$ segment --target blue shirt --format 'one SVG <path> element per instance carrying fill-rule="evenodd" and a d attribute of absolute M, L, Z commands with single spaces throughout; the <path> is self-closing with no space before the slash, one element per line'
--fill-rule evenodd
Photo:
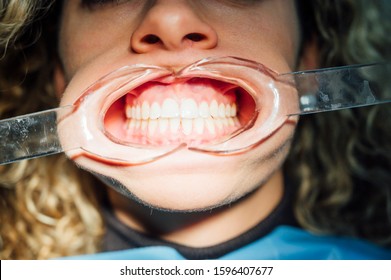
<path fill-rule="evenodd" d="M 391 250 L 380 247 L 366 241 L 352 238 L 316 235 L 295 227 L 285 226 L 279 226 L 269 234 L 243 247 L 222 256 L 218 259 L 225 260 L 330 260 L 378 260 L 383 259 L 391 260 Z M 147 247 L 108 252 L 89 255 L 74 256 L 66 259 L 95 260 L 185 260 L 185 258 L 173 248 L 166 246 L 151 246 Z"/>

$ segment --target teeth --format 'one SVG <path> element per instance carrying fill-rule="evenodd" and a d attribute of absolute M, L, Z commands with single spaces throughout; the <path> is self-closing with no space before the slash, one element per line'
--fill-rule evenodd
<path fill-rule="evenodd" d="M 148 126 L 148 121 L 142 120 L 141 123 L 141 129 L 144 133 L 145 132 Z"/>
<path fill-rule="evenodd" d="M 158 133 L 163 134 L 169 132 L 173 134 L 178 133 L 182 133 L 187 136 L 194 133 L 197 134 L 209 133 L 211 135 L 215 135 L 227 129 L 237 126 L 240 123 L 236 117 L 237 113 L 237 105 L 234 103 L 230 104 L 218 103 L 217 100 L 212 100 L 209 105 L 205 100 L 198 105 L 194 99 L 190 98 L 183 99 L 180 103 L 170 97 L 164 100 L 162 106 L 155 102 L 151 104 L 144 100 L 141 104 L 136 101 L 133 106 L 129 104 L 126 105 L 125 112 L 127 118 L 126 129 L 131 133 L 138 131 L 141 132 L 146 132 L 151 136 Z"/>
<path fill-rule="evenodd" d="M 199 109 L 199 116 L 203 118 L 207 118 L 210 117 L 210 112 L 209 107 L 207 103 L 207 102 L 204 101 L 200 104 Z"/>
<path fill-rule="evenodd" d="M 211 118 L 199 118 L 201 117 L 193 119 L 165 118 L 161 118 L 157 120 L 152 119 L 146 120 L 128 119 L 126 123 L 126 128 L 129 133 L 148 133 L 149 136 L 153 136 L 159 134 L 164 134 L 168 132 L 173 134 L 182 133 L 187 136 L 194 134 L 199 134 L 208 133 L 215 136 L 218 132 L 222 132 L 226 129 L 233 128 L 237 125 L 237 118 L 221 118 L 217 119 Z"/>
<path fill-rule="evenodd" d="M 226 109 L 224 104 L 221 103 L 219 106 L 219 116 L 220 118 L 224 118 L 226 117 L 225 113 Z"/>
<path fill-rule="evenodd" d="M 220 119 L 215 119 L 214 122 L 215 126 L 219 129 L 217 130 L 222 130 L 223 128 L 223 123 L 221 119 L 219 118 Z"/>
<path fill-rule="evenodd" d="M 156 119 L 160 118 L 161 114 L 161 109 L 158 103 L 156 102 L 154 102 L 151 107 L 150 110 L 150 119 Z"/>
<path fill-rule="evenodd" d="M 167 131 L 169 124 L 169 120 L 165 118 L 160 118 L 158 121 L 159 129 L 160 133 L 165 133 Z"/>
<path fill-rule="evenodd" d="M 170 132 L 173 133 L 177 133 L 179 131 L 180 123 L 180 119 L 178 118 L 171 118 L 173 119 L 169 119 L 170 128 Z"/>
<path fill-rule="evenodd" d="M 150 106 L 148 102 L 144 101 L 141 106 L 138 104 L 133 107 L 127 103 L 125 110 L 126 117 L 141 120 L 165 118 L 180 118 L 194 119 L 199 117 L 204 118 L 210 118 L 208 117 L 219 118 L 236 117 L 237 111 L 237 107 L 235 103 L 226 105 L 222 103 L 219 106 L 217 102 L 215 99 L 210 103 L 210 107 L 204 100 L 198 107 L 194 100 L 189 98 L 182 101 L 181 106 L 173 99 L 168 98 L 164 101 L 162 106 L 155 102 Z"/>
<path fill-rule="evenodd" d="M 181 117 L 190 119 L 197 118 L 198 116 L 198 110 L 196 102 L 192 99 L 188 98 L 190 99 L 184 99 L 181 104 Z"/>
<path fill-rule="evenodd" d="M 148 134 L 150 135 L 154 135 L 156 130 L 158 126 L 158 121 L 156 120 L 150 120 L 148 126 Z"/>
<path fill-rule="evenodd" d="M 165 99 L 162 106 L 161 115 L 162 118 L 175 118 L 179 117 L 179 106 L 177 102 L 173 99 L 167 98 L 169 99 Z"/>
<path fill-rule="evenodd" d="M 210 105 L 210 115 L 214 118 L 218 118 L 219 116 L 219 110 L 218 105 L 216 100 L 213 100 Z"/>
<path fill-rule="evenodd" d="M 212 118 L 207 118 L 209 119 L 205 119 L 205 123 L 206 127 L 210 134 L 215 135 L 216 133 L 214 122 Z"/>
<path fill-rule="evenodd" d="M 221 118 L 221 120 L 223 124 L 224 127 L 228 127 L 229 125 L 229 123 L 228 118 Z"/>
<path fill-rule="evenodd" d="M 185 135 L 190 135 L 192 132 L 192 128 L 193 130 L 192 126 L 193 120 L 191 119 L 182 119 L 181 123 L 182 125 L 182 130 Z"/>
<path fill-rule="evenodd" d="M 230 117 L 235 117 L 237 114 L 237 108 L 236 104 L 234 104 L 231 106 L 231 110 Z"/>
<path fill-rule="evenodd" d="M 141 107 L 138 105 L 136 108 L 136 119 L 140 120 L 141 118 Z"/>
<path fill-rule="evenodd" d="M 225 117 L 230 117 L 231 115 L 231 105 L 229 104 L 227 104 L 225 108 Z"/>
<path fill-rule="evenodd" d="M 149 119 L 150 113 L 150 107 L 148 103 L 149 102 L 144 101 L 141 108 L 141 115 L 143 120 L 145 120 Z"/>
<path fill-rule="evenodd" d="M 132 119 L 136 119 L 136 108 L 134 107 L 130 107 L 133 109 L 129 110 L 130 111 L 132 115 Z"/>
<path fill-rule="evenodd" d="M 135 120 L 135 129 L 138 130 L 141 128 L 141 121 L 139 120 Z"/>
<path fill-rule="evenodd" d="M 135 122 L 137 122 L 133 119 L 128 119 L 128 122 L 127 120 L 126 126 L 127 130 L 133 130 L 135 127 Z"/>
<path fill-rule="evenodd" d="M 193 126 L 197 134 L 203 134 L 204 130 L 204 119 L 202 118 L 197 118 L 194 120 L 194 124 Z"/>

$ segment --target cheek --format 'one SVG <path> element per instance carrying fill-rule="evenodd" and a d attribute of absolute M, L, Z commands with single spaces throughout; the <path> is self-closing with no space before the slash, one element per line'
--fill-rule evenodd
<path fill-rule="evenodd" d="M 75 15 L 67 15 L 66 10 L 63 18 L 68 20 L 62 22 L 59 35 L 59 54 L 64 70 L 67 82 L 74 76 L 77 71 L 85 65 L 94 60 L 94 58 L 106 48 L 107 42 L 113 42 L 113 39 L 109 37 L 111 33 L 106 32 L 105 29 L 101 29 L 97 34 L 96 29 L 89 28 L 88 24 L 81 22 Z M 103 37 L 102 34 L 106 34 Z"/>
<path fill-rule="evenodd" d="M 297 16 L 295 12 L 293 1 L 276 1 L 265 2 L 262 6 L 262 17 L 255 11 L 247 16 L 242 15 L 241 24 L 231 24 L 228 29 L 226 25 L 220 27 L 221 34 L 229 34 L 229 40 L 225 43 L 232 49 L 240 50 L 244 57 L 258 61 L 272 68 L 278 72 L 282 72 L 291 70 L 295 67 L 300 42 L 299 25 Z"/>
<path fill-rule="evenodd" d="M 71 33 L 72 27 L 64 27 L 60 34 L 59 47 L 59 52 L 60 58 L 63 64 L 64 72 L 67 82 L 72 78 L 80 67 L 88 61 L 91 61 L 95 54 L 99 49 L 96 44 L 90 40 L 89 36 L 86 36 L 83 40 L 79 35 Z"/>

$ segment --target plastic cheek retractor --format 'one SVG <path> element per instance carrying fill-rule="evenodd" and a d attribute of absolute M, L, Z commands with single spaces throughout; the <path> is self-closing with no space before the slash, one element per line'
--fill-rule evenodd
<path fill-rule="evenodd" d="M 132 66 L 125 66 L 107 75 L 99 80 L 87 89 L 75 103 L 72 107 L 72 111 L 59 117 L 58 120 L 58 133 L 63 148 L 71 158 L 75 158 L 79 156 L 86 156 L 105 163 L 117 165 L 125 164 L 126 165 L 139 164 L 155 160 L 160 157 L 168 154 L 180 148 L 182 145 L 170 145 L 162 147 L 155 146 L 148 144 L 143 145 L 127 142 L 124 136 L 120 137 L 111 133 L 107 129 L 106 118 L 106 114 L 116 101 L 122 98 L 132 90 L 148 81 L 167 77 L 173 73 L 165 68 L 141 65 L 136 65 Z M 117 118 L 125 120 L 125 109 L 122 105 L 118 110 Z M 118 128 L 125 133 L 125 121 L 119 121 L 124 125 Z"/>
<path fill-rule="evenodd" d="M 42 112 L 0 121 L 0 163 L 7 163 L 26 158 L 31 158 L 66 151 L 70 157 L 86 156 L 108 164 L 119 165 L 135 165 L 150 162 L 184 148 L 194 151 L 218 155 L 228 155 L 245 152 L 261 143 L 274 133 L 292 117 L 296 115 L 321 112 L 354 107 L 391 102 L 389 79 L 391 71 L 389 64 L 362 65 L 283 74 L 278 74 L 261 64 L 252 61 L 230 57 L 205 59 L 188 66 L 179 71 L 161 67 L 144 65 L 125 66 L 101 78 L 87 89 L 73 105 Z"/>
<path fill-rule="evenodd" d="M 228 154 L 242 152 L 252 147 L 274 132 L 287 120 L 289 113 L 298 111 L 298 96 L 293 83 L 276 80 L 277 74 L 260 64 L 237 58 L 204 59 L 177 72 L 165 68 L 143 65 L 125 66 L 102 78 L 86 90 L 73 106 L 73 110 L 59 119 L 58 131 L 63 148 L 68 151 L 68 155 L 74 158 L 81 155 L 110 164 L 125 165 L 140 164 L 152 161 L 185 147 L 194 151 L 221 154 Z M 156 136 L 149 133 L 152 125 L 156 126 L 163 121 L 167 127 L 178 121 L 178 130 Z M 209 95 L 225 95 L 230 97 L 222 97 L 218 96 L 207 104 L 209 113 L 202 113 L 198 109 Z M 145 110 L 151 111 L 151 104 L 160 98 L 160 113 L 152 119 Z M 146 105 L 137 99 L 148 99 L 142 96 L 151 87 L 157 88 L 152 94 L 165 96 L 151 96 L 152 101 Z M 127 127 L 132 120 L 139 128 L 139 136 L 129 135 Z M 219 102 L 219 98 L 231 99 L 233 105 L 239 113 L 231 115 L 232 105 Z M 202 132 L 186 132 L 187 126 L 198 126 L 202 126 Z M 187 102 L 194 103 L 197 109 L 193 110 L 183 103 Z M 167 114 L 167 103 L 172 102 L 172 112 Z M 229 122 L 237 122 L 230 130 L 225 128 Z M 135 99 L 132 108 L 128 103 L 128 99 Z M 213 110 L 213 101 L 217 107 Z M 281 99 L 281 91 L 285 95 Z M 131 113 L 125 111 L 135 110 Z M 180 90 L 175 91 L 179 86 Z M 180 92 L 186 90 L 190 92 Z"/>
<path fill-rule="evenodd" d="M 237 104 L 239 115 L 240 126 L 237 130 L 230 134 L 211 142 L 188 146 L 189 149 L 195 151 L 221 155 L 226 155 L 244 152 L 256 146 L 279 129 L 289 118 L 291 113 L 299 111 L 299 99 L 294 80 L 290 79 L 283 79 L 279 80 L 278 74 L 272 70 L 261 64 L 252 61 L 236 58 L 226 57 L 228 58 L 210 59 L 201 61 L 185 69 L 181 74 L 185 76 L 194 76 L 211 78 L 229 83 L 237 86 L 236 90 Z"/>
<path fill-rule="evenodd" d="M 274 132 L 287 120 L 289 113 L 298 111 L 298 96 L 293 84 L 276 80 L 277 74 L 260 64 L 240 59 L 228 58 L 207 59 L 187 67 L 178 72 L 173 72 L 165 68 L 138 65 L 122 67 L 101 79 L 86 90 L 74 105 L 74 110 L 60 120 L 58 130 L 64 150 L 74 150 L 68 153 L 72 158 L 81 155 L 112 164 L 138 164 L 152 161 L 185 147 L 193 151 L 221 154 L 228 154 L 242 152 L 252 147 Z M 130 118 L 137 122 L 142 135 L 138 137 L 129 134 L 126 127 L 129 122 L 126 118 L 127 99 L 141 99 L 139 91 L 143 95 L 146 90 L 136 90 L 141 86 L 145 87 L 146 83 L 153 84 L 149 87 L 160 87 L 161 91 L 156 90 L 151 94 L 167 96 L 159 102 L 162 112 L 166 108 L 161 103 L 170 102 L 174 103 L 171 107 L 178 107 L 178 112 L 171 115 L 163 112 L 152 121 L 149 116 L 145 116 L 143 105 L 136 102 L 132 110 L 137 111 Z M 195 112 L 187 112 L 184 103 L 198 100 L 197 108 L 207 98 L 205 94 L 233 95 L 234 105 L 240 114 L 234 118 L 238 124 L 232 131 L 219 133 L 230 120 L 230 114 L 226 114 L 228 105 L 217 101 L 217 111 L 213 113 L 213 101 L 209 102 L 209 114 L 203 116 L 196 108 L 195 113 L 199 116 L 191 116 Z M 155 135 L 150 136 L 149 132 L 152 122 L 158 122 L 162 119 L 168 122 L 177 121 L 179 126 L 176 132 L 161 134 L 160 138 Z M 186 132 L 186 122 L 191 122 L 190 126 L 195 126 L 197 121 L 203 123 L 205 133 Z M 164 91 L 173 91 L 178 84 L 187 84 L 191 93 L 181 92 L 164 93 Z M 152 100 L 158 100 L 160 96 L 152 96 Z M 208 120 L 213 128 L 207 126 Z M 151 107 L 152 102 L 145 106 Z M 170 108 L 175 112 L 177 108 Z M 212 133 L 216 137 L 209 137 Z M 176 134 L 175 138 L 170 134 Z"/>

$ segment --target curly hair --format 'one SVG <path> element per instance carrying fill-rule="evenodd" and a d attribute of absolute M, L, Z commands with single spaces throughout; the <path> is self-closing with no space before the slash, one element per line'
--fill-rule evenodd
<path fill-rule="evenodd" d="M 390 106 L 381 105 L 313 115 L 301 118 L 293 146 L 285 166 L 286 173 L 299 184 L 296 202 L 295 213 L 302 226 L 314 232 L 328 234 L 338 234 L 363 238 L 387 246 L 391 245 L 391 127 L 390 121 L 391 117 Z M 391 5 L 385 1 L 346 0 L 342 1 L 331 0 L 299 1 L 302 11 L 303 29 L 306 35 L 303 39 L 316 39 L 319 51 L 320 66 L 324 67 L 384 61 L 391 60 L 391 39 L 389 35 L 391 31 L 391 22 L 384 20 L 391 16 Z"/>
<path fill-rule="evenodd" d="M 62 155 L 41 158 L 0 167 L 0 259 L 46 259 L 69 255 L 92 253 L 97 252 L 103 231 L 103 222 L 98 210 L 97 191 L 94 187 L 95 182 L 90 175 L 81 171 Z M 0 5 L 0 50 L 3 55 L 0 59 L 0 118 L 24 114 L 54 107 L 58 102 L 52 86 L 54 61 L 56 61 L 55 30 L 55 11 L 59 9 L 59 1 L 35 1 L 1 0 Z"/>
<path fill-rule="evenodd" d="M 297 188 L 295 203 L 295 214 L 302 227 L 319 234 L 336 234 L 364 238 L 386 246 L 391 246 L 391 129 L 390 125 L 391 113 L 386 104 L 364 108 L 345 110 L 301 117 L 292 148 L 283 170 Z M 97 183 L 91 175 L 80 170 L 63 155 L 41 158 L 0 167 L 0 259 L 44 259 L 62 256 L 98 252 L 104 227 L 98 206 Z M 1 118 L 32 112 L 56 106 L 58 102 L 53 90 L 53 61 L 57 61 L 56 27 L 61 1 L 52 0 L 40 1 L 0 0 L 0 114 Z M 319 50 L 319 64 L 324 67 L 389 60 L 391 43 L 391 23 L 387 20 L 391 15 L 389 2 L 380 0 L 367 1 L 363 0 L 296 0 L 302 24 L 303 44 L 315 40 Z"/>

